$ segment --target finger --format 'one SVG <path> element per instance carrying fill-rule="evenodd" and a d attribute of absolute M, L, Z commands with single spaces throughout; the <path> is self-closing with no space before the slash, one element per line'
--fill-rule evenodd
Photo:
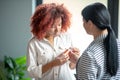
<path fill-rule="evenodd" d="M 61 60 L 65 62 L 69 60 L 69 56 L 67 56 L 63 58 L 63 59 Z"/>
<path fill-rule="evenodd" d="M 69 59 L 69 56 L 65 54 L 64 53 L 63 59 Z"/>
<path fill-rule="evenodd" d="M 61 64 L 65 63 L 66 61 L 65 57 L 64 59 L 61 60 Z"/>
<path fill-rule="evenodd" d="M 73 51 L 78 52 L 79 52 L 81 51 L 77 48 L 73 48 Z"/>
<path fill-rule="evenodd" d="M 69 55 L 67 58 L 66 56 L 66 60 L 69 60 L 70 59 Z"/>
<path fill-rule="evenodd" d="M 75 52 L 76 56 L 77 55 L 81 54 L 79 52 Z"/>
<path fill-rule="evenodd" d="M 67 54 L 71 51 L 68 49 L 63 53 L 69 55 Z"/>

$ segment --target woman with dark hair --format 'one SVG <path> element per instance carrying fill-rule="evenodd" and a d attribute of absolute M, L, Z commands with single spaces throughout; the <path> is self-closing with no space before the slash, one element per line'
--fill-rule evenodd
<path fill-rule="evenodd" d="M 31 40 L 29 41 L 27 51 L 27 70 L 30 76 L 36 80 L 71 80 L 75 80 L 75 78 L 73 74 L 72 75 L 71 70 L 75 68 L 75 64 L 70 61 L 69 53 L 70 51 L 69 47 L 70 48 L 73 47 L 73 48 L 72 48 L 73 52 L 79 55 L 79 50 L 76 48 L 75 48 L 72 45 L 72 41 L 69 34 L 67 32 L 70 26 L 70 19 L 71 15 L 69 11 L 62 5 L 58 5 L 54 3 L 49 3 L 51 4 L 42 4 L 38 6 L 37 7 L 35 11 L 35 12 L 31 18 L 31 31 L 33 34 L 33 36 Z"/>
<path fill-rule="evenodd" d="M 120 78 L 120 47 L 120 43 L 116 38 L 110 23 L 111 23 L 109 11 L 107 9 L 102 3 L 96 3 L 89 5 L 85 7 L 82 11 L 83 21 L 83 25 L 85 29 L 88 34 L 93 35 L 94 39 L 88 47 L 83 53 L 79 59 L 75 57 L 75 55 L 71 53 L 70 56 L 72 56 L 72 62 L 77 63 L 76 68 L 77 68 L 76 71 L 77 74 L 76 75 L 77 80 L 119 80 Z"/>

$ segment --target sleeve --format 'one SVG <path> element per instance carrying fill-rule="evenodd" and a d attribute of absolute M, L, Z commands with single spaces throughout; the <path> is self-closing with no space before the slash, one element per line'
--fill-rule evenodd
<path fill-rule="evenodd" d="M 76 76 L 77 80 L 96 80 L 97 78 L 97 65 L 95 60 L 93 56 L 88 52 L 84 53 L 83 54 L 80 58 L 77 64 L 77 75 Z"/>
<path fill-rule="evenodd" d="M 42 74 L 42 65 L 37 65 L 37 54 L 35 46 L 32 42 L 30 43 L 28 43 L 27 52 L 27 70 L 30 77 L 35 78 L 41 78 Z"/>

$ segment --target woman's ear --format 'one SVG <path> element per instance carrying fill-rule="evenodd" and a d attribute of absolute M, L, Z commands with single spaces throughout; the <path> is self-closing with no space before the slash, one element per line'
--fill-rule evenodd
<path fill-rule="evenodd" d="M 90 20 L 87 21 L 89 22 L 87 22 L 90 28 L 92 28 L 93 24 L 94 23 Z"/>
<path fill-rule="evenodd" d="M 95 29 L 93 22 L 90 20 L 89 20 L 87 25 L 89 26 L 89 30 L 90 34 L 94 34 L 93 33 Z"/>
<path fill-rule="evenodd" d="M 88 20 L 88 25 L 91 26 L 93 24 L 91 20 Z"/>

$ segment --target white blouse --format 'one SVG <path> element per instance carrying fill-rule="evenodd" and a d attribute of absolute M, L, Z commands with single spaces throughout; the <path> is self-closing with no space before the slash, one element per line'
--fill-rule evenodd
<path fill-rule="evenodd" d="M 71 72 L 73 72 L 69 67 L 69 62 L 66 63 L 60 66 L 53 67 L 52 69 L 48 71 L 43 74 L 42 73 L 42 66 L 48 63 L 56 58 L 56 57 L 67 49 L 71 47 L 72 47 L 72 41 L 70 37 L 71 36 L 67 34 L 69 33 L 65 33 L 63 34 L 62 34 L 54 38 L 54 46 L 51 46 L 47 39 L 39 40 L 34 37 L 29 41 L 27 51 L 27 70 L 29 75 L 33 78 L 35 78 L 35 80 L 41 80 L 39 79 L 44 80 L 75 80 L 74 74 Z"/>

